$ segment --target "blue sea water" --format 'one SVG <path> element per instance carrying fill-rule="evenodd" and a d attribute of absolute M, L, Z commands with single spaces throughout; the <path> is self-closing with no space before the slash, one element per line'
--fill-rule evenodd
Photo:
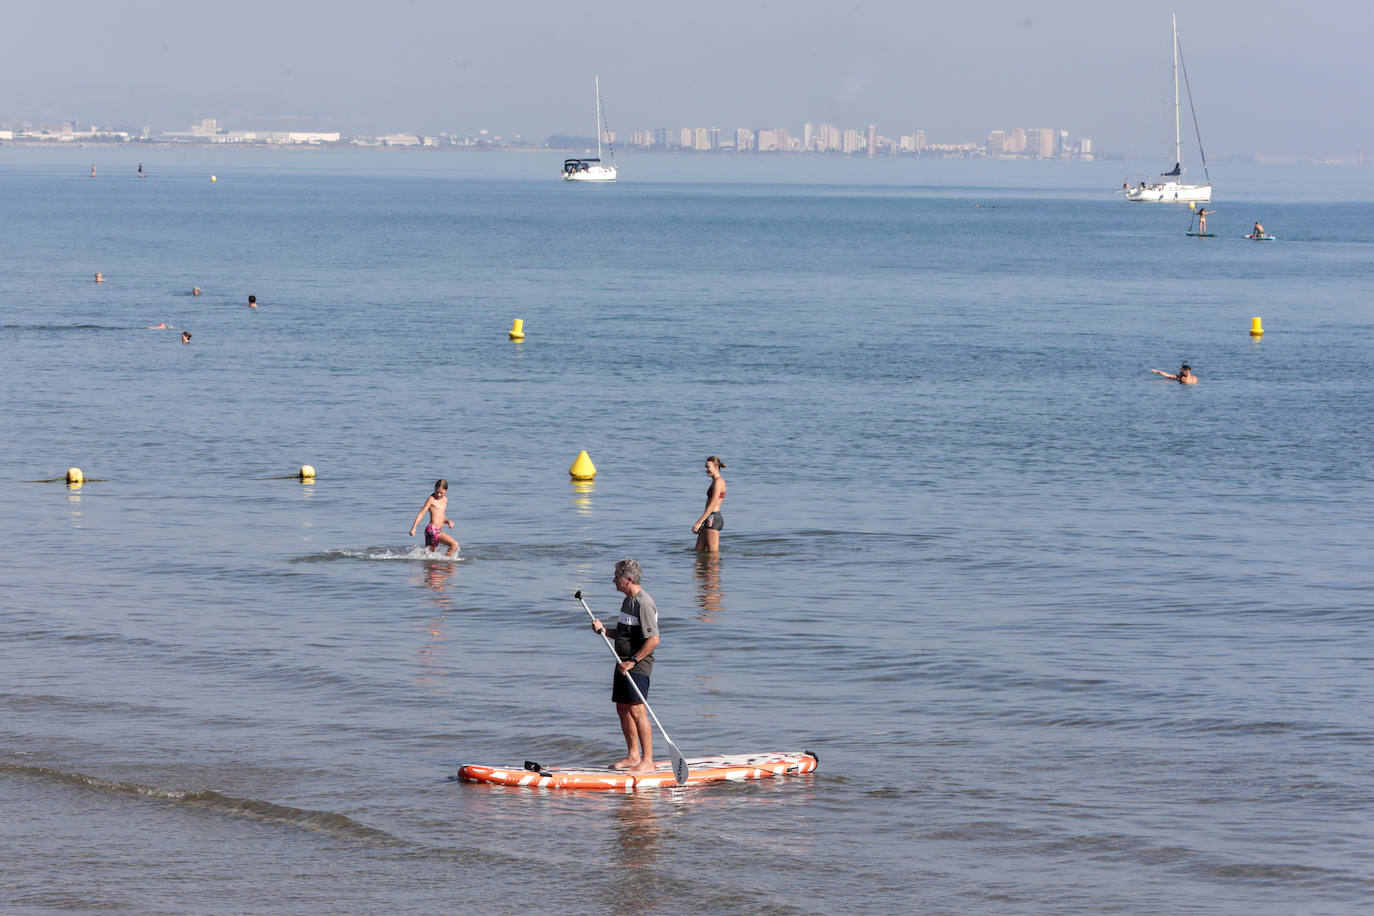
<path fill-rule="evenodd" d="M 1213 239 L 1187 238 L 1188 210 L 1121 202 L 1122 164 L 623 157 L 615 186 L 564 185 L 555 155 L 332 152 L 0 150 L 0 509 L 8 535 L 0 584 L 0 805 L 7 814 L 0 900 L 18 907 L 141 911 L 834 912 L 1365 912 L 1374 901 L 1374 586 L 1369 513 L 1374 430 L 1374 177 L 1365 169 L 1218 167 Z M 608 618 L 618 605 L 610 569 L 625 554 L 639 558 L 664 624 L 650 702 L 686 755 L 813 749 L 822 765 L 811 777 L 619 796 L 464 786 L 452 778 L 460 763 L 605 763 L 623 750 L 609 696 L 610 662 L 572 592 Z M 448 478 L 460 560 L 427 559 L 408 529 L 436 477 Z M 718 559 L 692 553 L 709 453 L 726 459 L 726 529 Z M 1186 389 L 1147 372 L 1188 361 L 1202 382 Z M 600 471 L 591 485 L 570 482 L 566 468 L 586 448 Z M 95 479 L 76 489 L 50 481 L 74 465 Z M 1258 218 L 1279 242 L 1244 240 Z M 319 471 L 313 485 L 289 477 L 304 463 Z"/>

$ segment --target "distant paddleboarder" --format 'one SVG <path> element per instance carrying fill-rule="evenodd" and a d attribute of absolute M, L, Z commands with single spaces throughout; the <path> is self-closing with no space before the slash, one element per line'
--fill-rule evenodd
<path fill-rule="evenodd" d="M 623 770 L 631 774 L 648 773 L 655 769 L 652 753 L 652 725 L 646 707 L 655 650 L 660 643 L 656 606 L 651 597 L 641 586 L 642 570 L 636 559 L 626 558 L 615 563 L 614 586 L 626 596 L 622 603 L 614 634 L 614 647 L 620 659 L 614 670 L 612 695 L 627 746 L 627 756 L 611 765 L 614 769 Z M 604 634 L 608 627 L 593 617 L 592 627 L 599 634 Z M 640 698 L 626 681 L 627 676 L 633 680 L 644 700 Z"/>
<path fill-rule="evenodd" d="M 421 519 L 426 512 L 430 512 L 430 521 L 424 529 L 426 549 L 432 552 L 442 545 L 448 547 L 445 557 L 451 557 L 458 551 L 459 544 L 453 537 L 443 531 L 443 526 L 453 529 L 453 522 L 446 515 L 448 485 L 446 480 L 442 479 L 435 482 L 434 491 L 426 500 L 417 514 L 410 530 L 410 536 L 414 536 Z"/>

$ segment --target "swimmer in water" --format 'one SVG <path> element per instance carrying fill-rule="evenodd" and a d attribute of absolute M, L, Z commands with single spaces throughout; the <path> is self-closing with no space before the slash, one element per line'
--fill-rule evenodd
<path fill-rule="evenodd" d="M 192 336 L 189 331 L 183 331 L 181 338 L 181 343 L 186 344 L 190 342 Z"/>
<path fill-rule="evenodd" d="M 723 516 L 722 507 L 726 492 L 726 485 L 721 473 L 726 464 L 718 457 L 713 455 L 705 460 L 705 471 L 711 479 L 707 494 L 705 507 L 700 518 L 692 527 L 692 531 L 698 535 L 695 550 L 699 552 L 719 552 L 719 535 L 723 528 Z"/>
<path fill-rule="evenodd" d="M 247 307 L 252 308 L 258 308 L 256 297 L 255 295 L 249 295 Z"/>
<path fill-rule="evenodd" d="M 194 286 L 192 290 L 192 296 L 201 296 L 201 290 L 198 286 Z"/>
<path fill-rule="evenodd" d="M 1151 369 L 1152 372 L 1185 385 L 1193 385 L 1198 383 L 1198 379 L 1192 372 L 1189 364 L 1183 364 L 1177 374 L 1172 374 L 1156 369 Z"/>
<path fill-rule="evenodd" d="M 103 276 L 102 272 L 96 272 L 94 276 L 94 283 L 100 283 L 105 282 Z"/>
<path fill-rule="evenodd" d="M 147 330 L 148 329 L 156 330 L 161 329 L 173 329 L 165 323 L 159 323 L 158 325 L 152 326 L 148 326 Z"/>
<path fill-rule="evenodd" d="M 424 532 L 427 551 L 432 552 L 442 545 L 448 546 L 445 557 L 451 557 L 457 552 L 459 545 L 455 539 L 441 529 L 445 526 L 453 529 L 453 522 L 446 515 L 448 485 L 446 480 L 442 479 L 435 482 L 434 491 L 426 500 L 421 509 L 417 514 L 410 530 L 412 538 L 421 519 L 427 510 L 430 514 L 430 522 L 426 526 Z"/>

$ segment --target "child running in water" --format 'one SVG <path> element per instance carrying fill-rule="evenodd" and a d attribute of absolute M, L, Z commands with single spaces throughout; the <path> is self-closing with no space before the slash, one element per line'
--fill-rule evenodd
<path fill-rule="evenodd" d="M 454 524 L 446 516 L 448 483 L 445 479 L 436 480 L 433 494 L 428 497 L 415 518 L 409 534 L 414 536 L 421 519 L 427 510 L 430 514 L 430 521 L 424 529 L 426 549 L 431 552 L 443 544 L 448 547 L 445 557 L 452 557 L 460 546 L 454 538 L 442 530 L 445 525 L 452 529 Z"/>

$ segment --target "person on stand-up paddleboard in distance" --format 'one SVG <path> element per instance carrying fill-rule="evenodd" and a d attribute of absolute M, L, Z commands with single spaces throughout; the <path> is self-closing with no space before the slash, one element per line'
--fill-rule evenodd
<path fill-rule="evenodd" d="M 650 772 L 655 769 L 652 753 L 652 726 L 644 703 L 625 679 L 631 678 L 647 700 L 655 650 L 660 642 L 657 612 L 653 599 L 641 586 L 642 571 L 636 560 L 627 558 L 617 562 L 614 571 L 614 586 L 625 595 L 614 633 L 614 647 L 620 659 L 613 674 L 614 685 L 612 695 L 627 746 L 627 756 L 611 765 L 615 769 L 624 770 L 633 774 Z M 600 635 L 608 629 L 600 620 L 593 619 L 592 627 Z"/>

